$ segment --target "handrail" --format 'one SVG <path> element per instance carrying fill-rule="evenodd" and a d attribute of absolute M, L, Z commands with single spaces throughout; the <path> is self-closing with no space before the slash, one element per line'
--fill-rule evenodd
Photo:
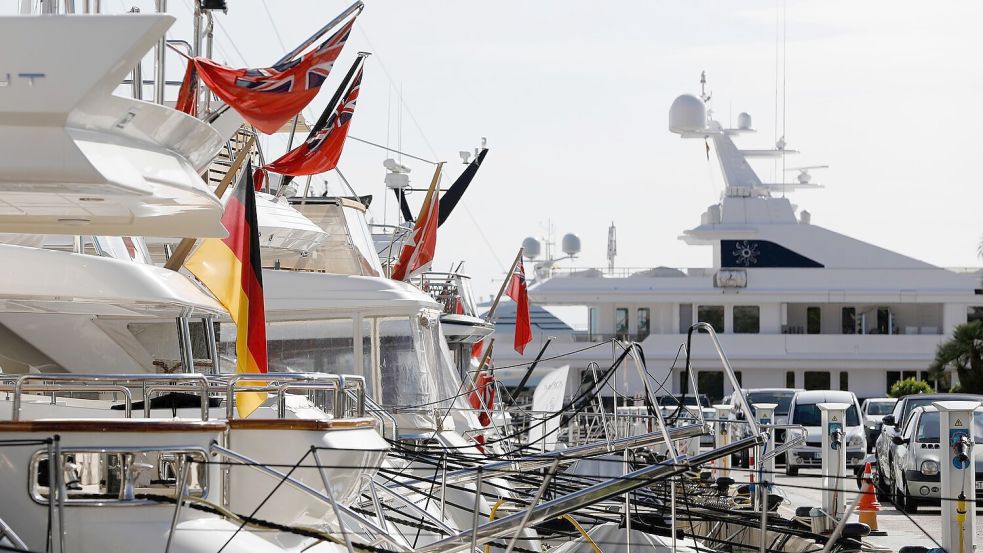
<path fill-rule="evenodd" d="M 743 412 L 748 414 L 753 413 L 741 386 L 732 367 L 721 346 L 715 330 L 709 323 L 703 322 L 698 322 L 690 326 L 687 335 L 686 352 L 687 350 L 685 370 L 692 375 L 691 355 L 692 351 L 691 347 L 693 334 L 695 330 L 700 329 L 705 330 L 714 346 L 722 363 L 725 374 L 728 378 L 734 390 L 734 396 L 738 398 Z M 750 425 L 752 434 L 760 434 L 761 432 L 756 421 L 752 417 L 748 417 L 748 424 Z"/>
<path fill-rule="evenodd" d="M 364 401 L 367 405 L 370 413 L 382 423 L 383 437 L 385 438 L 385 419 L 390 421 L 392 425 L 392 440 L 396 440 L 399 436 L 397 419 L 390 411 L 383 408 L 373 400 L 363 394 Z"/>
<path fill-rule="evenodd" d="M 124 383 L 129 382 L 146 384 L 147 382 L 162 381 L 192 381 L 200 384 L 201 396 L 201 412 L 202 420 L 208 420 L 208 381 L 204 375 L 192 374 L 170 374 L 166 375 L 150 374 L 86 374 L 82 375 L 64 374 L 29 374 L 19 376 L 16 380 L 12 407 L 12 411 L 16 417 L 21 408 L 21 398 L 25 384 L 30 381 L 67 382 L 75 382 L 79 383 L 96 382 Z"/>
<path fill-rule="evenodd" d="M 111 392 L 124 394 L 127 419 L 132 416 L 132 388 L 138 388 L 144 401 L 144 416 L 150 418 L 150 399 L 156 394 L 172 392 L 188 392 L 199 394 L 201 420 L 208 421 L 210 400 L 213 395 L 227 397 L 227 418 L 234 418 L 234 398 L 236 392 L 261 391 L 275 392 L 277 399 L 278 417 L 285 417 L 285 396 L 288 391 L 329 392 L 333 400 L 333 414 L 335 418 L 362 417 L 365 413 L 365 380 L 362 376 L 319 373 L 282 373 L 205 375 L 196 373 L 164 374 L 43 374 L 0 375 L 0 392 L 12 393 L 12 420 L 18 420 L 22 409 L 24 393 L 28 391 L 59 392 Z M 311 399 L 317 407 L 326 410 L 327 404 L 314 394 Z M 247 382 L 268 383 L 268 387 L 250 386 Z"/>
<path fill-rule="evenodd" d="M 121 385 L 106 385 L 94 386 L 88 385 L 66 386 L 64 385 L 56 386 L 41 384 L 33 384 L 26 386 L 22 386 L 19 392 L 16 385 L 12 388 L 9 386 L 0 386 L 0 390 L 5 391 L 13 391 L 15 394 L 15 400 L 12 407 L 11 418 L 12 421 L 19 421 L 22 404 L 19 400 L 20 396 L 24 391 L 35 392 L 106 392 L 121 393 L 124 397 L 125 418 L 131 418 L 132 414 L 132 395 L 129 389 Z M 56 404 L 56 397 L 52 393 L 52 404 Z"/>

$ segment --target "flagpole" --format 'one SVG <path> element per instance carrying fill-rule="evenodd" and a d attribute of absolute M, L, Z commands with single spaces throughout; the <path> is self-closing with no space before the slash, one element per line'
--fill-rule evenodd
<path fill-rule="evenodd" d="M 372 53 L 359 51 L 355 61 L 344 78 L 341 84 L 337 89 L 315 124 L 311 126 L 306 140 L 311 140 L 314 136 L 323 126 L 327 124 L 329 117 L 336 111 L 338 103 L 364 59 Z M 295 177 L 290 175 L 283 175 L 278 186 L 277 195 L 281 189 L 290 184 Z M 293 136 L 293 131 L 290 136 L 290 143 L 287 148 L 288 153 L 292 148 Z M 294 130 L 296 130 L 297 121 L 295 118 Z M 300 114 L 296 115 L 299 119 Z"/>
<path fill-rule="evenodd" d="M 288 53 L 272 65 L 276 66 L 291 60 L 329 31 L 337 25 L 348 16 L 357 11 L 360 12 L 364 9 L 364 3 L 359 0 L 350 6 L 343 12 L 315 33 L 295 49 Z"/>
<path fill-rule="evenodd" d="M 498 293 L 493 302 L 486 318 L 486 320 L 490 322 L 493 318 L 498 305 L 514 273 L 516 268 L 521 260 L 523 249 L 521 246 L 506 276 Z"/>
<path fill-rule="evenodd" d="M 216 188 L 215 194 L 220 200 L 234 178 L 239 169 L 248 157 L 250 151 L 256 140 L 256 135 L 252 134 L 244 146 L 240 148 L 233 162 L 225 176 Z M 176 248 L 170 258 L 165 263 L 164 268 L 175 271 L 179 271 L 192 249 L 197 239 L 195 238 L 183 238 Z M 207 170 L 205 176 L 207 180 Z"/>

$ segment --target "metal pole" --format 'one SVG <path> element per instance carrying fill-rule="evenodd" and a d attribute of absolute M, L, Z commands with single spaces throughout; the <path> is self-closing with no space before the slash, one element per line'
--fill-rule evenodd
<path fill-rule="evenodd" d="M 47 484 L 48 490 L 48 526 L 47 541 L 45 549 L 46 552 L 51 551 L 53 541 L 54 527 L 56 519 L 53 477 L 53 472 L 55 452 L 54 445 L 54 438 L 50 438 L 47 445 L 48 475 L 48 480 Z"/>
<path fill-rule="evenodd" d="M 51 466 L 51 475 L 53 475 L 53 481 L 49 476 L 49 484 L 54 483 L 54 490 L 57 496 L 58 553 L 64 553 L 65 549 L 65 538 L 66 536 L 64 510 L 65 505 L 64 501 L 65 491 L 63 480 L 62 455 L 61 456 L 60 435 L 55 435 L 53 439 L 54 443 L 54 462 Z"/>
<path fill-rule="evenodd" d="M 483 477 L 482 469 L 478 468 L 475 496 L 475 502 L 473 511 L 473 515 L 471 537 L 471 550 L 475 551 L 477 547 L 477 538 L 479 510 Z"/>
<path fill-rule="evenodd" d="M 155 65 L 154 98 L 154 102 L 160 105 L 164 104 L 165 73 L 166 55 L 166 35 L 162 35 L 156 47 Z M 160 14 L 166 13 L 167 9 L 167 0 L 155 0 L 156 12 Z"/>
<path fill-rule="evenodd" d="M 345 526 L 343 518 L 333 494 L 329 481 L 319 458 L 316 446 L 311 446 L 311 452 L 317 466 L 325 490 L 325 494 L 329 499 L 333 510 L 337 519 L 340 530 L 342 534 L 349 553 L 354 553 L 354 550 L 350 535 Z"/>
<path fill-rule="evenodd" d="M 732 409 L 730 405 L 723 404 L 713 406 L 716 412 L 717 420 L 715 423 L 715 448 L 723 447 L 728 444 L 730 431 L 730 424 L 729 420 Z M 717 477 L 729 477 L 729 471 L 730 457 L 725 457 L 718 460 L 717 465 Z"/>
<path fill-rule="evenodd" d="M 171 548 L 172 540 L 174 534 L 178 523 L 183 502 L 186 491 L 187 481 L 191 464 L 190 459 L 182 459 L 181 466 L 181 476 L 178 485 L 178 493 L 175 508 L 165 546 L 164 553 L 169 553 Z"/>
<path fill-rule="evenodd" d="M 527 525 L 534 511 L 534 508 L 538 505 L 542 498 L 548 485 L 556 474 L 556 470 L 559 463 L 559 458 L 547 469 L 544 479 L 528 509 L 526 511 L 521 523 L 506 548 L 505 553 L 511 553 L 515 546 L 518 540 L 520 535 Z"/>
<path fill-rule="evenodd" d="M 313 35 L 296 48 L 285 55 L 275 63 L 273 65 L 275 66 L 291 60 L 329 31 L 337 25 L 348 16 L 357 11 L 360 12 L 364 7 L 363 2 L 357 1 L 336 17 L 320 29 Z"/>
<path fill-rule="evenodd" d="M 494 315 L 502 296 L 511 280 L 511 278 L 516 268 L 520 262 L 523 252 L 523 248 L 520 248 L 503 282 L 501 287 L 492 304 L 486 317 L 487 322 L 493 319 Z"/>

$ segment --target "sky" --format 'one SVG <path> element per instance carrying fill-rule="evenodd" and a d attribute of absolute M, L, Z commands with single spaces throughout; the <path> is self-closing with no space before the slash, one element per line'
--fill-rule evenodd
<path fill-rule="evenodd" d="M 678 94 L 699 92 L 700 71 L 707 71 L 715 117 L 727 125 L 741 112 L 750 113 L 758 133 L 741 139 L 743 147 L 770 147 L 782 133 L 790 148 L 802 151 L 788 165 L 830 165 L 813 176 L 825 189 L 790 193 L 793 203 L 811 212 L 813 223 L 940 266 L 980 266 L 977 247 L 983 235 L 983 190 L 977 136 L 983 120 L 983 67 L 978 58 L 983 49 L 983 3 L 879 1 L 627 1 L 614 3 L 567 0 L 476 2 L 369 0 L 337 68 L 306 114 L 314 120 L 359 50 L 371 51 L 350 135 L 397 148 L 423 159 L 447 161 L 445 186 L 463 169 L 458 152 L 475 148 L 485 136 L 491 151 L 460 208 L 440 230 L 435 270 L 443 270 L 463 259 L 482 298 L 494 292 L 525 236 L 543 237 L 551 223 L 557 243 L 565 232 L 578 233 L 584 249 L 572 266 L 606 266 L 607 227 L 614 222 L 618 236 L 618 267 L 711 266 L 710 249 L 682 244 L 678 235 L 699 223 L 700 214 L 718 199 L 723 186 L 698 140 L 682 140 L 667 131 L 668 108 Z M 266 67 L 350 4 L 345 0 L 232 0 L 228 15 L 217 14 L 216 59 L 233 66 Z M 372 215 L 377 222 L 395 222 L 396 208 L 383 186 L 385 151 L 349 140 L 339 166 L 359 194 L 373 194 Z M 190 0 L 170 0 L 169 9 L 179 18 L 168 37 L 188 38 Z M 434 165 L 403 157 L 415 187 L 428 185 Z M 152 1 L 103 0 L 104 11 L 120 12 L 134 4 L 152 12 Z M 283 153 L 284 137 L 263 140 L 267 157 Z M 180 79 L 183 69 L 175 60 L 168 69 L 168 78 Z M 768 182 L 782 177 L 767 166 L 759 174 Z M 338 177 L 328 173 L 329 186 L 338 186 Z M 409 199 L 416 210 L 423 193 Z M 6 13 L 16 8 L 14 0 L 6 0 Z"/>

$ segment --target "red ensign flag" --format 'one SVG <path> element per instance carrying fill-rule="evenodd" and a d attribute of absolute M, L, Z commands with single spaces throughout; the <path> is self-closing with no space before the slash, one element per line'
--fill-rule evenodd
<path fill-rule="evenodd" d="M 523 263 L 520 257 L 505 293 L 516 303 L 516 311 L 514 341 L 514 350 L 523 355 L 525 346 L 533 340 L 526 282 Z"/>
<path fill-rule="evenodd" d="M 203 57 L 197 57 L 192 60 L 201 78 L 216 95 L 239 113 L 248 122 L 264 133 L 273 134 L 311 102 L 330 73 L 348 38 L 354 22 L 353 18 L 315 49 L 301 56 L 268 68 L 258 69 L 233 69 Z"/>

